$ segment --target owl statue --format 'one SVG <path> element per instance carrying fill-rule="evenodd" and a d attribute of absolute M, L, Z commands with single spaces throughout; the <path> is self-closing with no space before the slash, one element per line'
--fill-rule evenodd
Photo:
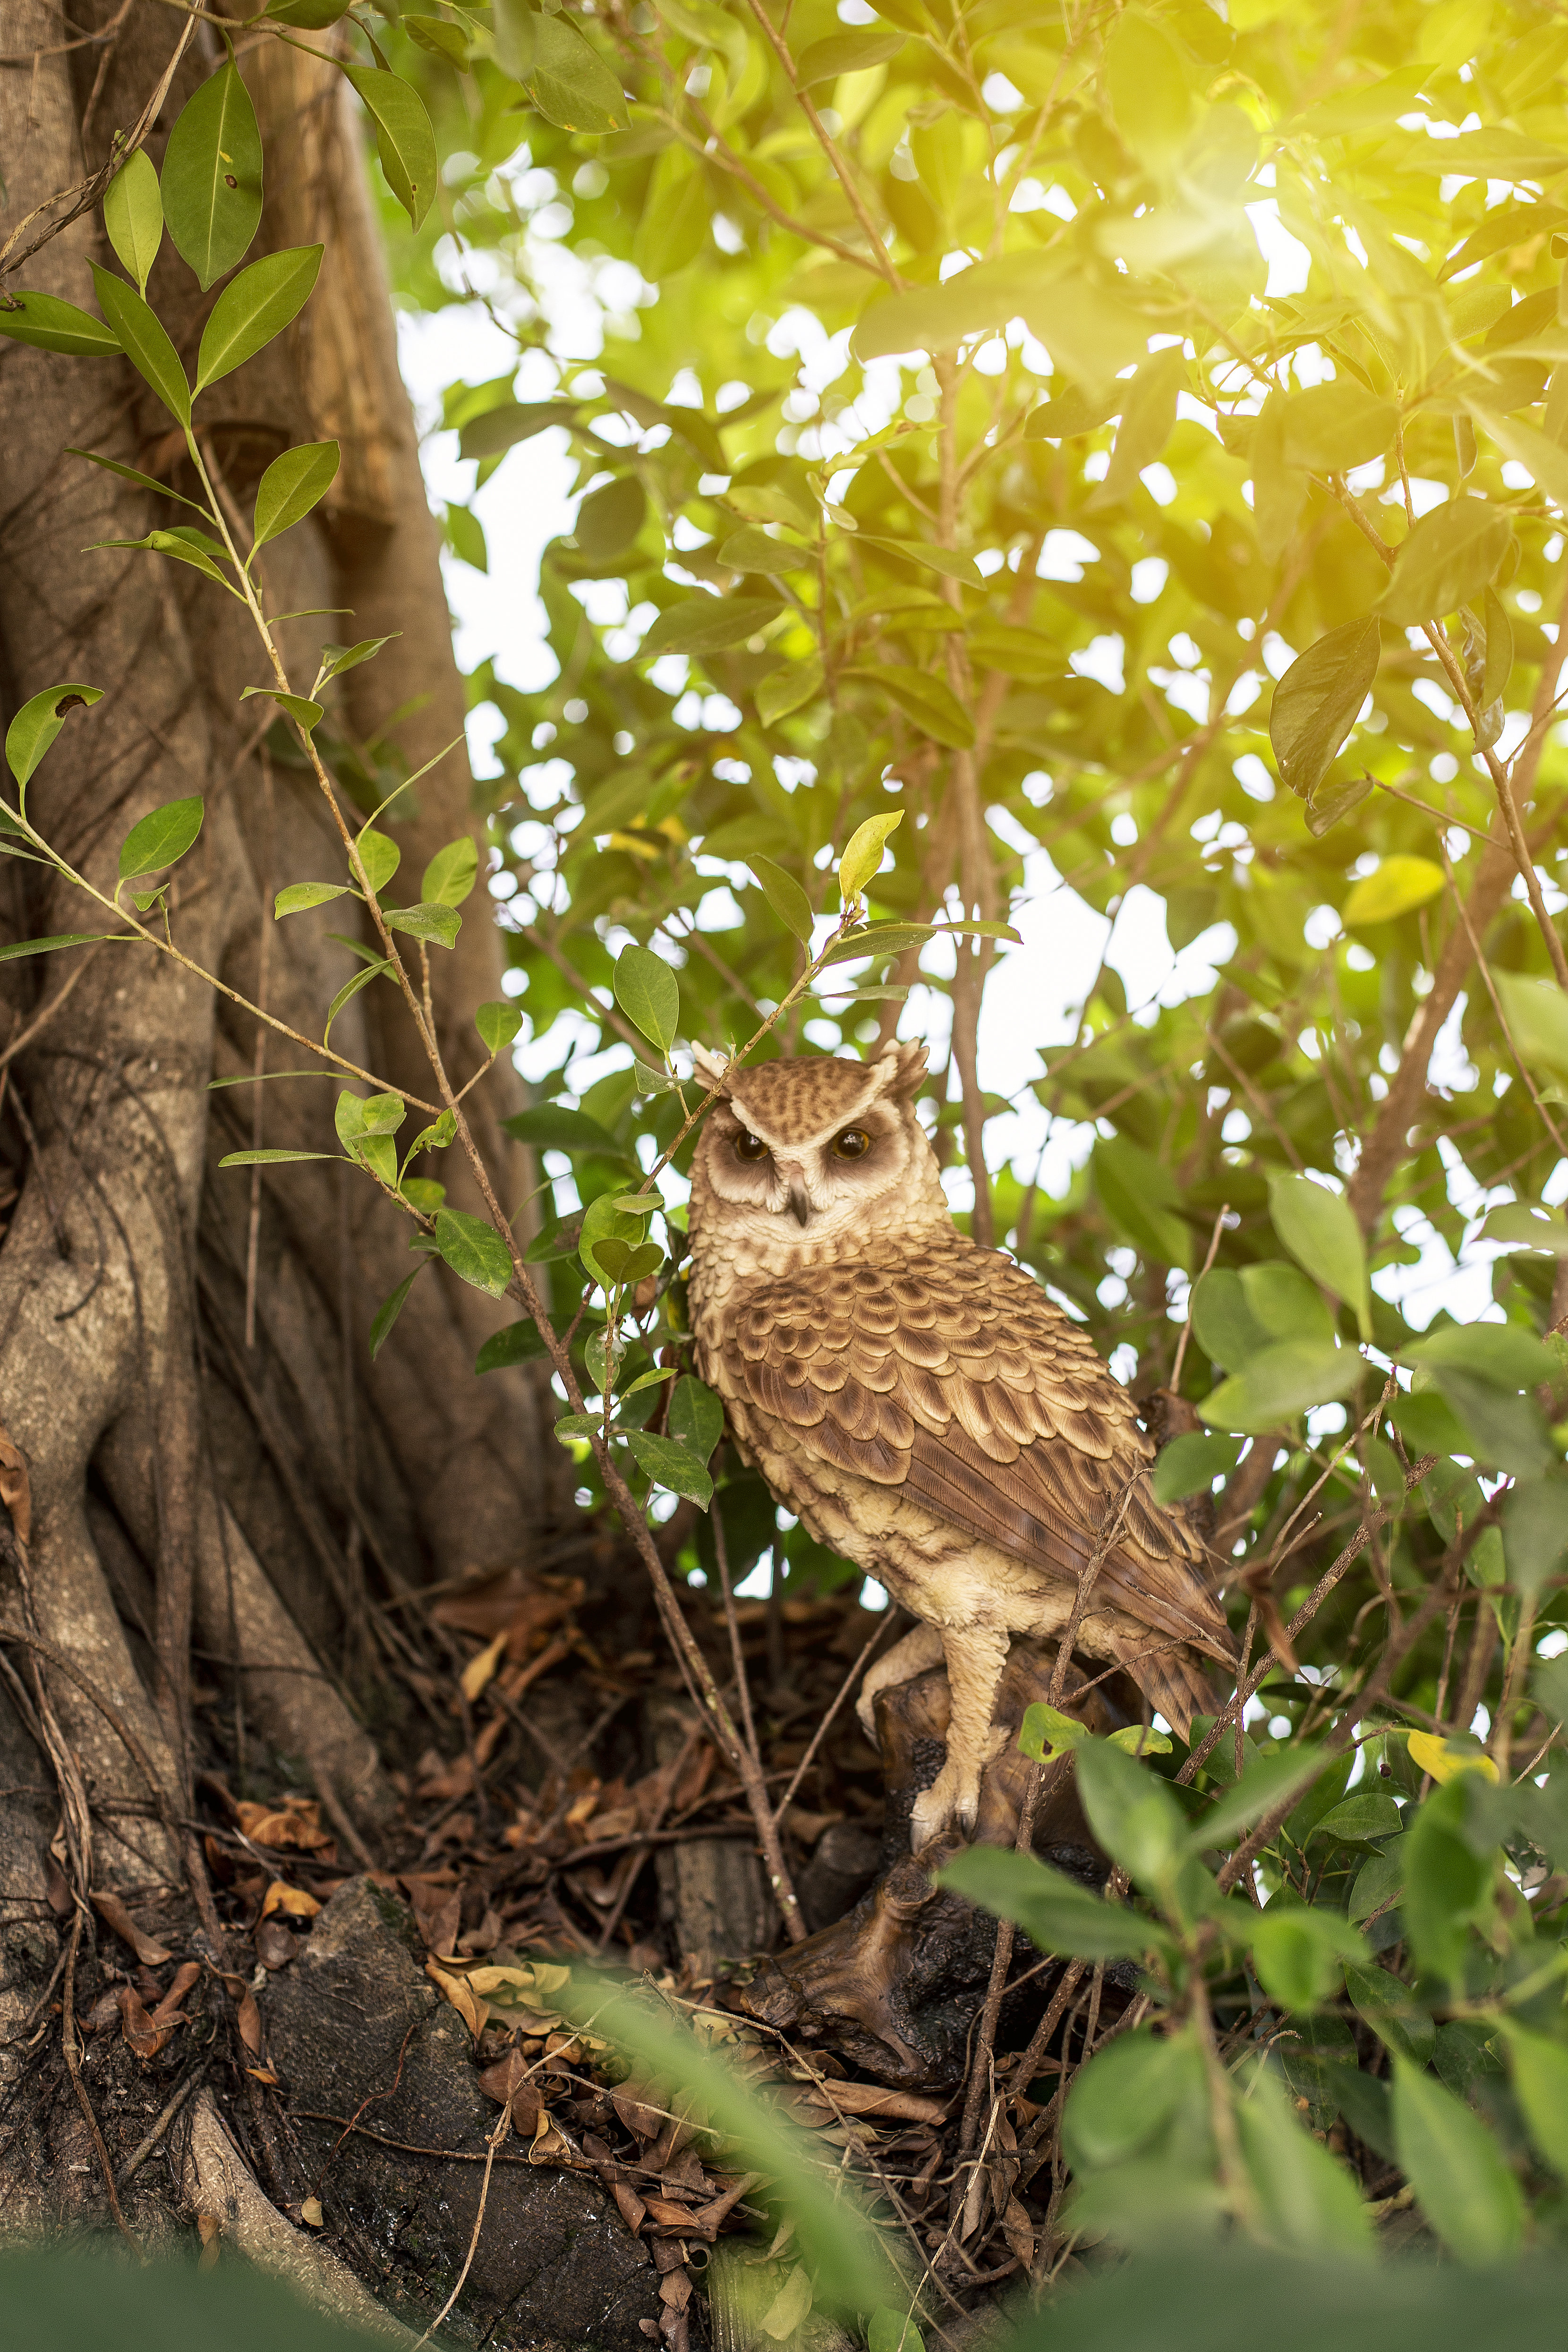
<path fill-rule="evenodd" d="M 815 1538 L 877 1579 L 920 1622 L 868 1675 L 859 1706 L 868 1729 L 875 1692 L 945 1661 L 952 1702 L 946 1763 L 915 1806 L 910 1835 L 917 1849 L 951 1824 L 973 1827 L 982 1770 L 994 1751 L 993 1705 L 1013 1633 L 1049 1637 L 1068 1624 L 1081 1576 L 1094 1570 L 1074 1645 L 1123 1669 L 1184 1738 L 1194 1709 L 1215 1707 L 1199 1654 L 1231 1664 L 1235 1649 L 1190 1529 L 1154 1503 L 1147 1473 L 1154 1454 L 1131 1402 L 1084 1335 L 1019 1265 L 957 1232 L 913 1100 L 925 1069 L 924 1046 L 895 1041 L 870 1063 L 817 1055 L 731 1069 L 700 1048 L 695 1058 L 705 1085 L 721 1089 L 700 1135 L 691 1177 L 689 1297 L 700 1372 L 721 1398 L 738 1449 Z"/>

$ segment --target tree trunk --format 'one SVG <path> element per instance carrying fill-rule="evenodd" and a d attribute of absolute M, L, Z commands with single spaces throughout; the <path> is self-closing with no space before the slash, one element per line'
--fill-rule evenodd
<path fill-rule="evenodd" d="M 30 1470 L 36 1633 L 76 1666 L 89 1692 L 46 1664 L 45 1684 L 96 1799 L 100 1883 L 179 1879 L 182 1832 L 161 1826 L 109 1708 L 154 1762 L 170 1824 L 191 1813 L 190 1654 L 232 1695 L 236 1769 L 261 1739 L 312 1779 L 344 1834 L 363 1840 L 391 1799 L 365 1725 L 409 1703 L 388 1685 L 398 1619 L 382 1604 L 428 1579 L 530 1559 L 567 1485 L 551 1467 L 536 1378 L 519 1370 L 472 1377 L 478 1346 L 510 1312 L 429 1266 L 374 1366 L 366 1340 L 374 1311 L 410 1269 L 407 1223 L 360 1173 L 331 1163 L 220 1172 L 221 1154 L 256 1142 L 332 1151 L 334 1082 L 319 1076 L 207 1090 L 258 1066 L 258 1023 L 149 948 L 107 945 L 0 965 L 0 1202 L 17 1191 L 0 1253 L 0 1415 Z M 184 511 L 66 453 L 88 446 L 190 491 L 182 438 L 129 363 L 61 357 L 0 343 L 5 460 L 0 532 L 0 693 L 7 708 L 67 679 L 102 687 L 104 701 L 73 716 L 31 785 L 28 812 L 47 837 L 106 889 L 126 830 L 152 807 L 199 792 L 205 824 L 170 895 L 174 940 L 210 972 L 313 1037 L 356 960 L 329 937 L 353 899 L 273 928 L 271 896 L 290 880 L 343 878 L 329 814 L 266 702 L 239 700 L 266 667 L 243 612 L 192 571 L 145 552 L 85 551 L 94 541 L 139 539 Z M 343 457 L 333 494 L 261 559 L 268 611 L 351 606 L 353 614 L 291 620 L 279 635 L 301 691 L 323 639 L 403 635 L 350 678 L 329 720 L 338 742 L 410 772 L 462 730 L 464 705 L 363 159 L 360 119 L 341 76 L 272 40 L 239 56 L 260 114 L 268 183 L 258 254 L 310 241 L 327 247 L 318 291 L 289 333 L 202 399 L 201 446 L 232 513 L 245 518 L 264 467 L 288 445 L 335 436 Z M 8 226 L 98 166 L 156 87 L 185 20 L 143 0 L 117 19 L 109 0 L 14 0 L 4 46 L 37 63 L 0 70 Z M 432 954 L 435 1011 L 455 1084 L 480 1063 L 473 1009 L 500 994 L 501 956 L 481 884 L 454 952 Z M 405 880 L 465 829 L 484 847 L 462 743 L 388 813 Z M 365 1068 L 430 1097 L 430 1081 L 392 987 L 374 982 L 339 1014 L 332 1043 Z M 0 869 L 0 940 L 102 928 L 80 893 L 14 859 Z M 89 260 L 112 261 L 96 207 L 46 244 L 14 281 L 93 308 Z M 7 1913 L 37 1906 L 54 1805 L 7 1805 L 0 1872 Z M 510 1205 L 527 1191 L 527 1167 L 496 1124 L 520 1099 L 505 1061 L 468 1099 Z M 191 370 L 207 302 L 166 243 L 148 291 Z M 222 54 L 211 27 L 198 25 L 148 143 L 156 162 L 184 99 Z M 262 1046 L 268 1070 L 305 1068 L 309 1054 L 270 1034 Z M 452 1153 L 438 1169 L 456 1206 L 478 1206 Z M 16 1632 L 25 1605 L 12 1574 L 0 1589 L 0 1622 Z"/>

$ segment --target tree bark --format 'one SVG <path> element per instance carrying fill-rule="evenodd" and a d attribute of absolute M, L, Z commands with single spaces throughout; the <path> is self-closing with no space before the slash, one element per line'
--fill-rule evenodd
<path fill-rule="evenodd" d="M 190 1645 L 231 1674 L 246 1723 L 370 1829 L 391 1797 L 361 1718 L 386 1668 L 378 1599 L 469 1568 L 528 1560 L 567 1494 L 545 1451 L 537 1377 L 515 1370 L 473 1379 L 475 1351 L 510 1311 L 430 1266 L 374 1367 L 366 1339 L 375 1308 L 410 1269 L 408 1223 L 359 1172 L 326 1163 L 264 1170 L 253 1229 L 250 1178 L 216 1160 L 260 1141 L 330 1152 L 336 1083 L 320 1076 L 207 1091 L 256 1067 L 258 1022 L 148 948 L 109 945 L 0 965 L 0 1055 L 31 1032 L 3 1074 L 0 1159 L 20 1192 L 0 1250 L 0 1417 L 30 1465 L 33 1576 L 41 1631 L 122 1717 L 188 1812 Z M 241 609 L 193 572 L 148 552 L 83 551 L 93 541 L 139 539 L 182 510 L 66 453 L 89 446 L 195 494 L 181 436 L 128 362 L 62 357 L 0 342 L 5 463 L 0 520 L 0 692 L 5 717 L 44 687 L 77 679 L 106 689 L 101 704 L 75 713 L 28 791 L 34 823 L 102 889 L 111 887 L 125 831 L 153 806 L 199 792 L 205 828 L 170 893 L 174 939 L 210 972 L 312 1036 L 356 961 L 329 937 L 353 899 L 273 929 L 271 896 L 290 880 L 343 878 L 329 814 L 262 703 L 239 700 L 266 667 Z M 308 687 L 321 642 L 402 632 L 380 660 L 354 672 L 329 720 L 339 740 L 414 770 L 463 730 L 464 704 L 365 171 L 358 108 L 335 71 L 271 40 L 240 53 L 261 121 L 268 197 L 252 252 L 324 242 L 323 276 L 300 321 L 197 407 L 200 442 L 231 513 L 245 520 L 264 467 L 290 444 L 337 437 L 343 457 L 333 496 L 261 559 L 268 611 L 352 606 L 353 615 L 292 620 L 280 632 L 294 682 Z M 0 71 L 9 224 L 104 161 L 163 72 L 184 20 L 141 0 L 105 42 L 70 46 L 110 26 L 110 0 L 15 0 L 5 47 L 37 63 Z M 484 890 L 485 845 L 462 743 L 388 814 L 408 898 L 434 849 L 470 830 L 482 868 L 456 951 L 432 953 L 434 1007 L 449 1068 L 460 1082 L 482 1059 L 472 1012 L 502 993 L 500 945 Z M 338 1016 L 332 1042 L 366 1069 L 430 1096 L 392 987 L 376 982 Z M 0 865 L 0 940 L 104 928 L 80 893 L 29 865 Z M 98 1795 L 143 1794 L 105 1717 L 58 1674 L 48 1688 Z M 56 236 L 26 266 L 25 284 L 94 309 L 88 261 L 113 259 L 95 211 Z M 99 1870 L 109 1880 L 177 1879 L 181 1858 L 156 1823 L 115 1813 L 99 1825 Z M 505 1059 L 469 1098 L 509 1205 L 526 1191 L 527 1167 L 498 1123 L 521 1098 Z M 148 294 L 190 366 L 209 303 L 166 242 Z M 222 53 L 200 26 L 148 142 L 156 163 L 183 103 Z M 16 1834 L 0 1864 L 34 1898 L 27 1834 Z M 310 1055 L 273 1035 L 263 1042 L 268 1070 L 304 1068 Z M 420 1162 L 472 1208 L 465 1166 Z"/>

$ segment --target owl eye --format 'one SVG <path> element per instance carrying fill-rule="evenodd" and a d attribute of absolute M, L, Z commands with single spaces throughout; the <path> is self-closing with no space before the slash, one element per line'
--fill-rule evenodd
<path fill-rule="evenodd" d="M 760 1139 L 743 1130 L 735 1136 L 733 1147 L 737 1158 L 747 1163 L 757 1163 L 768 1156 L 769 1147 Z"/>
<path fill-rule="evenodd" d="M 836 1156 L 852 1160 L 863 1158 L 871 1147 L 871 1138 L 867 1131 L 856 1127 L 849 1127 L 834 1139 L 832 1149 Z"/>

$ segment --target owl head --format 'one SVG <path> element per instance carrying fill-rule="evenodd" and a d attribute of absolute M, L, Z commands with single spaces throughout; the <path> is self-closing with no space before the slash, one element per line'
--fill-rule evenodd
<path fill-rule="evenodd" d="M 691 1218 L 694 1245 L 709 1215 L 747 1229 L 752 1242 L 811 1252 L 892 1220 L 903 1229 L 928 1217 L 949 1218 L 937 1164 L 912 1103 L 925 1069 L 926 1047 L 917 1043 L 893 1041 L 869 1062 L 821 1055 L 783 1058 L 753 1068 L 730 1066 L 702 1047 L 692 1048 L 698 1076 L 706 1087 L 722 1089 L 705 1124 L 693 1163 Z"/>

